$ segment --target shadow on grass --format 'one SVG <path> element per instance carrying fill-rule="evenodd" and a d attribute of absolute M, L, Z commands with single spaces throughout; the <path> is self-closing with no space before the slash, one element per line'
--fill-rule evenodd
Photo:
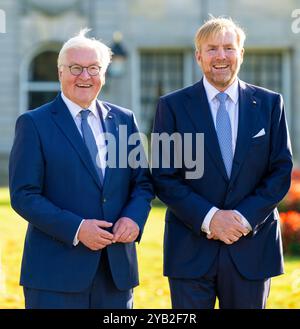
<path fill-rule="evenodd" d="M 10 206 L 10 202 L 6 200 L 0 200 L 0 206 Z"/>
<path fill-rule="evenodd" d="M 152 207 L 165 208 L 166 208 L 166 205 L 163 203 L 156 197 L 152 202 Z"/>

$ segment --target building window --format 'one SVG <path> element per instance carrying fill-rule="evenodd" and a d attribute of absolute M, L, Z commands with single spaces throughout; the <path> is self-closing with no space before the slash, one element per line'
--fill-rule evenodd
<path fill-rule="evenodd" d="M 292 96 L 291 92 L 292 88 L 292 81 L 291 77 L 292 73 L 291 54 L 289 49 L 258 50 L 247 49 L 244 58 L 244 62 L 241 67 L 241 71 L 239 75 L 241 79 L 247 82 L 281 93 L 283 96 L 288 124 L 293 127 L 292 114 L 293 113 L 292 106 Z"/>
<path fill-rule="evenodd" d="M 159 97 L 167 93 L 183 87 L 184 67 L 184 53 L 181 51 L 142 51 L 140 59 L 141 71 L 141 101 L 140 99 L 141 107 L 141 120 L 143 123 L 145 133 L 150 133 L 152 128 L 157 102 Z"/>
<path fill-rule="evenodd" d="M 241 70 L 239 75 L 241 79 L 252 84 L 267 88 L 277 92 L 282 93 L 284 88 L 283 83 L 282 66 L 283 60 L 283 56 L 282 52 L 278 51 L 260 52 L 255 52 L 250 50 L 246 50 L 244 57 L 244 61 L 241 67 Z"/>
<path fill-rule="evenodd" d="M 41 53 L 34 57 L 30 64 L 28 73 L 27 92 L 28 95 L 27 108 L 31 110 L 48 102 L 52 101 L 55 97 L 60 89 L 60 85 L 58 81 L 57 66 L 57 61 L 58 53 L 55 51 L 49 50 Z"/>

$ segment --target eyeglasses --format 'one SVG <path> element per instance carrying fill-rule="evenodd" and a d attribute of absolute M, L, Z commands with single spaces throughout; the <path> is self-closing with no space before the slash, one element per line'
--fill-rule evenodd
<path fill-rule="evenodd" d="M 95 76 L 99 74 L 101 69 L 101 67 L 97 65 L 91 65 L 87 67 L 84 67 L 80 65 L 76 64 L 68 66 L 71 74 L 75 76 L 79 76 L 83 71 L 83 69 L 87 69 L 88 74 L 91 76 Z M 66 66 L 68 65 L 63 65 Z"/>

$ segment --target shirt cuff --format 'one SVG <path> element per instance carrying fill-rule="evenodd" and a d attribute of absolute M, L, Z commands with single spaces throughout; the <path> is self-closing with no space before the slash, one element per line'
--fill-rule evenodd
<path fill-rule="evenodd" d="M 216 207 L 212 207 L 206 215 L 203 221 L 201 228 L 201 230 L 207 234 L 211 234 L 209 227 L 210 227 L 210 223 L 214 215 L 219 209 Z"/>
<path fill-rule="evenodd" d="M 83 219 L 80 224 L 78 228 L 73 241 L 73 245 L 76 246 L 79 244 L 78 235 L 79 231 L 81 227 L 81 226 L 85 220 Z"/>
<path fill-rule="evenodd" d="M 234 210 L 240 217 L 241 215 L 241 219 L 244 226 L 245 227 L 248 229 L 250 230 L 248 231 L 252 231 L 252 228 L 250 224 L 247 220 L 239 211 L 235 210 Z"/>

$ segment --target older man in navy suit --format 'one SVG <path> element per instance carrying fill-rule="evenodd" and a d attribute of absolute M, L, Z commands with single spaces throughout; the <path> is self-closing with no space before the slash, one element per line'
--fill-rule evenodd
<path fill-rule="evenodd" d="M 106 165 L 109 148 L 105 133 L 115 139 L 115 145 L 122 147 L 119 142 L 127 142 L 127 137 L 138 132 L 132 111 L 96 99 L 105 81 L 105 73 L 111 59 L 111 50 L 102 43 L 85 36 L 86 30 L 82 30 L 80 34 L 70 39 L 63 45 L 58 58 L 58 71 L 61 84 L 61 92 L 55 100 L 35 110 L 24 113 L 17 120 L 15 138 L 10 158 L 10 190 L 12 207 L 25 219 L 29 222 L 25 242 L 21 274 L 21 284 L 24 288 L 26 308 L 132 308 L 132 289 L 138 285 L 138 272 L 135 242 L 139 241 L 150 209 L 150 203 L 153 197 L 153 190 L 148 169 L 143 166 L 116 165 L 116 167 Z M 118 136 L 119 126 L 126 127 L 127 136 L 121 141 Z M 129 153 L 134 146 L 128 146 Z M 115 154 L 109 156 L 119 158 Z"/>
<path fill-rule="evenodd" d="M 178 169 L 172 162 L 168 169 L 161 165 L 153 169 L 153 175 L 158 196 L 168 207 L 166 215 L 164 250 L 164 274 L 169 277 L 172 303 L 174 308 L 213 308 L 218 296 L 220 308 L 264 308 L 270 288 L 270 278 L 283 273 L 283 263 L 279 216 L 276 206 L 289 189 L 292 164 L 291 150 L 282 97 L 278 93 L 245 83 L 237 77 L 243 59 L 245 34 L 231 19 L 219 18 L 211 18 L 197 31 L 195 39 L 196 59 L 204 74 L 203 79 L 194 85 L 162 97 L 159 102 L 154 125 L 154 132 L 172 134 L 177 131 L 183 139 L 186 132 L 194 136 L 198 133 L 204 133 L 204 148 L 196 149 L 195 143 L 189 145 L 191 154 L 195 155 L 203 152 L 204 170 L 202 177 L 195 179 L 187 179 L 187 174 L 191 169 L 187 166 Z M 174 153 L 182 152 L 175 147 Z"/>

